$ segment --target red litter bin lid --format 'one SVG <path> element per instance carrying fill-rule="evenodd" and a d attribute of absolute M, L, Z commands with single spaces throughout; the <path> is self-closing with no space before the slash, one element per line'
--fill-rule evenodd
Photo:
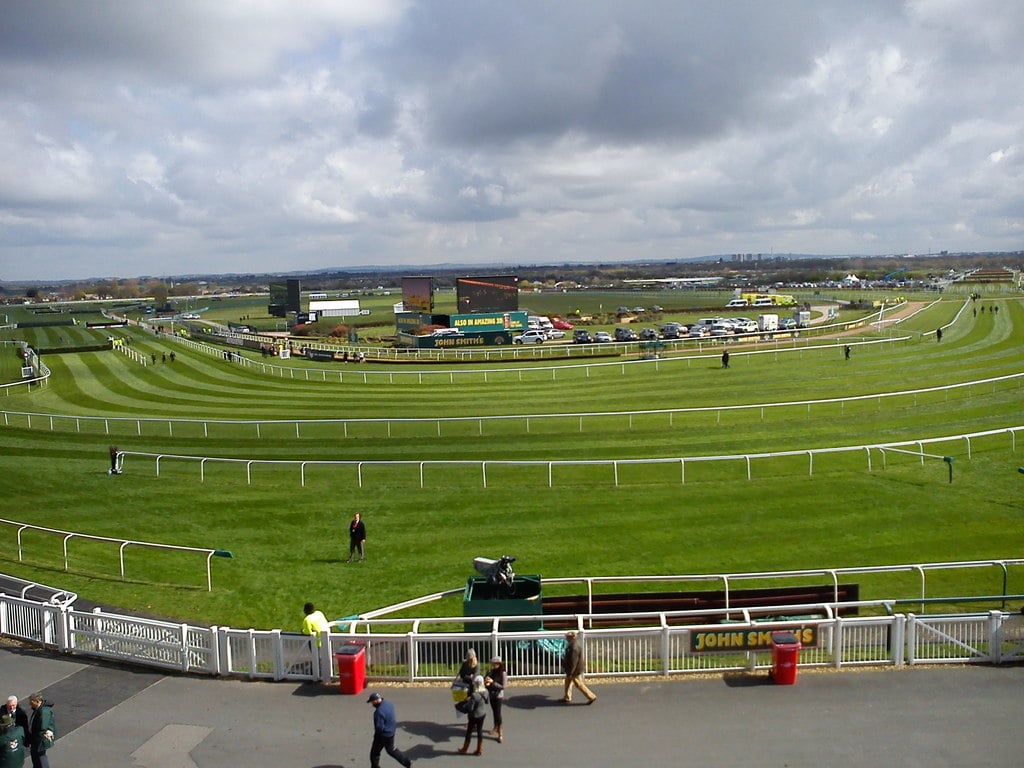
<path fill-rule="evenodd" d="M 798 639 L 794 634 L 787 632 L 782 632 L 778 633 L 773 633 L 771 638 L 773 643 L 779 645 L 794 645 L 799 643 Z"/>

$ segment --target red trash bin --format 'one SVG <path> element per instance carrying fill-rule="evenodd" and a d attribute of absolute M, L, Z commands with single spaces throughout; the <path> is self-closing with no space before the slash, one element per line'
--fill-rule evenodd
<path fill-rule="evenodd" d="M 365 646 L 358 643 L 347 643 L 334 654 L 338 670 L 340 691 L 344 694 L 359 694 L 365 688 L 366 680 Z"/>
<path fill-rule="evenodd" d="M 798 662 L 801 645 L 798 639 L 794 634 L 787 632 L 772 633 L 772 652 L 773 656 L 772 677 L 775 684 L 780 685 L 791 685 L 796 683 Z"/>

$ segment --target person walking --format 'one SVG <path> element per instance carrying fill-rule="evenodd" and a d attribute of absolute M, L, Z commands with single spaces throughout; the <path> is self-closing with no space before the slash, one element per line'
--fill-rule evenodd
<path fill-rule="evenodd" d="M 480 756 L 482 752 L 483 725 L 486 718 L 488 699 L 488 694 L 483 676 L 477 675 L 473 680 L 472 690 L 467 700 L 467 712 L 468 717 L 464 745 L 456 751 L 465 755 L 469 749 L 472 734 L 475 730 L 477 740 L 477 746 L 474 754 Z"/>
<path fill-rule="evenodd" d="M 565 674 L 564 695 L 562 701 L 566 703 L 571 703 L 572 690 L 573 686 L 579 689 L 588 700 L 588 704 L 593 704 L 597 697 L 586 685 L 583 678 L 586 668 L 585 651 L 575 632 L 570 631 L 565 635 L 566 647 L 563 659 L 563 670 Z"/>
<path fill-rule="evenodd" d="M 721 359 L 722 369 L 729 369 L 729 360 L 730 356 L 728 350 L 724 350 L 722 354 Z"/>
<path fill-rule="evenodd" d="M 844 358 L 848 361 L 851 357 L 851 346 L 849 345 L 845 345 L 844 350 Z"/>
<path fill-rule="evenodd" d="M 17 725 L 5 709 L 0 717 L 0 768 L 23 768 L 25 757 L 25 734 L 21 726 Z"/>
<path fill-rule="evenodd" d="M 374 706 L 373 720 L 374 734 L 370 754 L 370 760 L 371 768 L 379 768 L 381 751 L 385 751 L 394 759 L 406 768 L 410 768 L 413 761 L 395 747 L 394 740 L 397 728 L 396 712 L 394 706 L 390 701 L 386 701 L 379 692 L 373 692 L 366 701 Z"/>
<path fill-rule="evenodd" d="M 490 668 L 484 678 L 484 683 L 487 690 L 493 718 L 493 727 L 489 734 L 496 736 L 498 743 L 503 743 L 503 726 L 502 709 L 507 681 L 507 672 L 500 656 L 494 656 L 490 662 Z"/>
<path fill-rule="evenodd" d="M 26 741 L 29 733 L 29 720 L 28 715 L 20 705 L 17 696 L 10 695 L 0 715 L 5 714 L 10 716 L 16 725 L 20 726 L 23 730 Z"/>
<path fill-rule="evenodd" d="M 44 700 L 41 693 L 33 693 L 29 699 L 32 712 L 28 740 L 30 747 L 30 753 L 32 768 L 49 768 L 47 751 L 53 744 L 56 737 L 55 720 L 52 711 L 52 704 Z"/>
<path fill-rule="evenodd" d="M 355 513 L 354 517 L 349 526 L 350 546 L 350 552 L 348 562 L 351 563 L 356 552 L 358 550 L 360 562 L 364 561 L 365 554 L 364 548 L 366 537 L 366 532 L 365 525 L 361 519 L 360 513 Z"/>

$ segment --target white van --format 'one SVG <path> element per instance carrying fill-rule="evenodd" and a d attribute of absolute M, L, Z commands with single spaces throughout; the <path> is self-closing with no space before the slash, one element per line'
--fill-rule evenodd
<path fill-rule="evenodd" d="M 725 319 L 721 317 L 716 317 L 712 318 L 703 318 L 694 323 L 693 326 L 706 328 L 709 332 L 713 325 L 722 323 Z"/>
<path fill-rule="evenodd" d="M 752 306 L 757 307 L 769 307 L 774 306 L 774 301 L 769 297 L 759 297 L 754 301 Z"/>
<path fill-rule="evenodd" d="M 747 300 L 742 298 L 734 298 L 728 302 L 724 307 L 728 309 L 735 308 L 746 308 L 749 304 Z"/>

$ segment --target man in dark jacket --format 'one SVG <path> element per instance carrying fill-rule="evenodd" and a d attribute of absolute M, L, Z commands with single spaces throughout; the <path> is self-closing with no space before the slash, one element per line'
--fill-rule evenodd
<path fill-rule="evenodd" d="M 365 554 L 364 548 L 365 548 L 366 533 L 365 524 L 361 521 L 361 517 L 359 513 L 355 513 L 354 517 L 349 526 L 350 542 L 350 554 L 347 562 L 352 562 L 355 554 L 358 550 L 360 563 L 364 560 Z"/>
<path fill-rule="evenodd" d="M 370 755 L 371 768 L 379 768 L 380 764 L 379 760 L 381 751 L 385 751 L 393 758 L 407 768 L 412 765 L 412 760 L 395 747 L 394 740 L 397 728 L 397 721 L 394 707 L 392 703 L 384 700 L 380 693 L 373 692 L 366 701 L 373 704 L 374 708 L 373 720 L 374 734 Z"/>
<path fill-rule="evenodd" d="M 565 674 L 565 681 L 563 701 L 567 704 L 571 702 L 572 688 L 574 684 L 588 699 L 588 704 L 592 704 L 598 698 L 586 685 L 582 679 L 586 668 L 585 652 L 575 632 L 567 632 L 566 637 L 566 647 L 563 659 L 563 670 Z"/>
<path fill-rule="evenodd" d="M 47 749 L 52 745 L 55 738 L 55 724 L 51 703 L 44 700 L 40 693 L 33 693 L 29 699 L 32 710 L 30 721 L 28 740 L 30 747 L 30 754 L 33 768 L 49 768 L 48 758 L 46 754 Z"/>

